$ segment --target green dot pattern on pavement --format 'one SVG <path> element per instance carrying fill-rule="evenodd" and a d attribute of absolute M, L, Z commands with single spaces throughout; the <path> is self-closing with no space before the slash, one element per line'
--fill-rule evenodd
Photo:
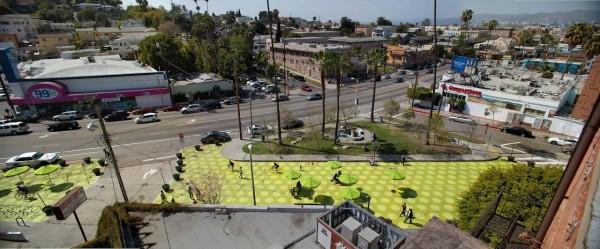
<path fill-rule="evenodd" d="M 20 217 L 29 222 L 40 222 L 47 219 L 47 215 L 42 212 L 43 202 L 47 205 L 53 205 L 65 195 L 65 192 L 74 187 L 79 186 L 85 187 L 89 185 L 81 163 L 74 163 L 70 165 L 50 174 L 53 185 L 49 184 L 47 175 L 35 175 L 32 169 L 20 175 L 30 192 L 28 199 L 16 196 L 17 190 L 16 183 L 20 181 L 19 176 L 5 177 L 0 174 L 0 221 L 7 221 L 14 222 L 16 218 Z M 84 167 L 90 184 L 95 182 L 98 177 L 93 174 L 92 169 L 99 166 L 94 162 Z M 38 193 L 42 200 L 38 197 Z"/>
<path fill-rule="evenodd" d="M 350 186 L 362 192 L 361 197 L 353 201 L 367 206 L 365 195 L 371 196 L 370 208 L 376 215 L 391 218 L 394 224 L 402 228 L 411 228 L 424 224 L 434 215 L 444 220 L 457 218 L 456 203 L 461 193 L 467 190 L 481 172 L 492 167 L 509 167 L 513 164 L 503 160 L 481 162 L 410 162 L 404 167 L 400 163 L 380 162 L 374 167 L 367 162 L 342 162 L 343 168 L 334 170 L 330 169 L 325 162 L 279 162 L 279 174 L 271 169 L 272 162 L 253 162 L 257 205 L 287 205 L 299 203 L 314 203 L 337 204 L 343 202 L 340 190 L 346 187 L 330 181 L 334 173 L 340 170 L 344 173 L 349 173 L 358 177 L 358 182 Z M 186 185 L 189 180 L 199 183 L 202 173 L 211 169 L 221 176 L 222 184 L 221 204 L 230 205 L 253 205 L 249 162 L 235 162 L 234 172 L 228 166 L 229 160 L 221 154 L 221 147 L 206 144 L 201 152 L 191 148 L 186 148 L 183 153 L 185 166 L 182 175 L 183 180 L 172 184 L 173 192 L 167 194 L 167 200 L 175 199 L 178 203 L 191 204 Z M 321 181 L 321 185 L 312 190 L 303 190 L 298 198 L 290 195 L 290 189 L 304 176 L 313 176 Z M 403 201 L 413 210 L 416 218 L 411 225 L 404 221 L 404 217 L 399 217 Z M 292 181 L 284 177 L 282 173 L 291 168 L 302 173 L 302 177 Z M 391 170 L 399 170 L 407 178 L 395 182 L 385 173 Z M 243 179 L 239 178 L 239 167 L 242 167 Z M 159 203 L 161 198 L 157 197 L 155 202 Z"/>

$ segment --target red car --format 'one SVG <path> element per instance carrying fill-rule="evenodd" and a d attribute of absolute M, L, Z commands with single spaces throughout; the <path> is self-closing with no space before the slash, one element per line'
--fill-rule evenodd
<path fill-rule="evenodd" d="M 301 90 L 307 92 L 312 92 L 312 88 L 311 87 L 307 85 L 304 85 L 300 87 Z"/>
<path fill-rule="evenodd" d="M 146 108 L 141 108 L 133 110 L 132 113 L 134 115 L 140 115 L 148 113 L 154 113 L 156 112 L 156 108 L 148 107 L 144 107 Z"/>
<path fill-rule="evenodd" d="M 163 112 L 178 111 L 181 109 L 181 106 L 177 105 L 172 105 L 164 107 L 160 110 Z"/>

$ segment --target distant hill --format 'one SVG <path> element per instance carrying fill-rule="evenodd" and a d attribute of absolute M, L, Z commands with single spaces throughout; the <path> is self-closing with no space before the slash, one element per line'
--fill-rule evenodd
<path fill-rule="evenodd" d="M 577 22 L 596 23 L 600 23 L 600 10 L 577 10 L 573 11 L 567 11 L 544 13 L 532 13 L 510 14 L 475 14 L 471 22 L 474 24 L 479 24 L 494 19 L 502 23 L 523 24 L 558 24 L 560 25 Z M 439 19 L 438 22 L 443 25 L 446 24 L 459 24 L 462 22 L 458 16 L 453 18 L 449 18 Z"/>

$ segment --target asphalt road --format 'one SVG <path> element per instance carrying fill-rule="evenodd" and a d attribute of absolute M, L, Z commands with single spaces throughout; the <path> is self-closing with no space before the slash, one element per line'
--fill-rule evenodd
<path fill-rule="evenodd" d="M 230 105 L 212 112 L 203 112 L 184 115 L 177 112 L 159 112 L 160 122 L 145 124 L 136 124 L 131 120 L 106 123 L 120 167 L 135 166 L 146 163 L 169 160 L 183 146 L 198 144 L 202 133 L 206 131 L 215 130 L 228 131 L 233 138 L 239 138 L 237 118 L 237 109 L 235 105 Z M 66 160 L 78 160 L 87 156 L 98 158 L 103 155 L 99 129 L 93 133 L 85 128 L 73 131 L 47 132 L 44 124 L 30 124 L 32 133 L 24 135 L 0 137 L 0 162 L 10 157 L 27 151 L 60 152 Z M 280 109 L 288 111 L 295 117 L 304 119 L 305 123 L 320 123 L 321 101 L 306 101 L 307 93 L 295 89 L 290 92 L 290 101 L 280 102 Z M 405 83 L 393 83 L 394 79 L 378 81 L 375 109 L 381 111 L 384 102 L 391 98 L 406 102 L 405 92 L 414 77 L 405 75 Z M 561 159 L 560 148 L 539 140 L 525 139 L 488 130 L 493 144 L 501 144 L 519 142 L 528 148 L 543 148 L 546 152 L 545 156 Z M 254 123 L 276 124 L 276 112 L 275 103 L 271 101 L 271 96 L 267 95 L 264 99 L 254 100 L 252 106 L 252 118 Z M 372 89 L 372 82 L 360 82 L 358 88 L 358 97 L 359 101 L 357 114 L 369 114 Z M 356 95 L 352 84 L 343 87 L 341 91 L 341 107 L 354 113 L 354 100 Z M 245 130 L 250 123 L 250 103 L 240 104 L 244 139 L 248 137 Z M 470 134 L 471 128 L 461 124 L 445 122 L 449 130 Z M 327 110 L 335 106 L 335 90 L 326 90 Z M 420 74 L 419 81 L 423 84 L 431 83 L 433 76 L 429 74 Z M 484 137 L 484 127 L 476 127 L 475 136 Z M 78 121 L 83 128 L 93 120 L 88 118 Z M 424 122 L 426 116 L 418 115 L 417 122 Z M 178 137 L 179 133 L 185 134 L 182 142 Z"/>

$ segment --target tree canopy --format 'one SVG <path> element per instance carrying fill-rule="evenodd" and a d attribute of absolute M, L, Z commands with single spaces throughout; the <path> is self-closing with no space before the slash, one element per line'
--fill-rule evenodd
<path fill-rule="evenodd" d="M 382 16 L 377 18 L 376 23 L 378 25 L 384 25 L 391 26 L 392 24 L 392 22 L 384 17 L 383 18 Z"/>
<path fill-rule="evenodd" d="M 356 24 L 355 23 L 353 20 L 345 16 L 340 19 L 340 26 L 339 30 L 342 35 L 348 35 L 354 33 Z"/>

